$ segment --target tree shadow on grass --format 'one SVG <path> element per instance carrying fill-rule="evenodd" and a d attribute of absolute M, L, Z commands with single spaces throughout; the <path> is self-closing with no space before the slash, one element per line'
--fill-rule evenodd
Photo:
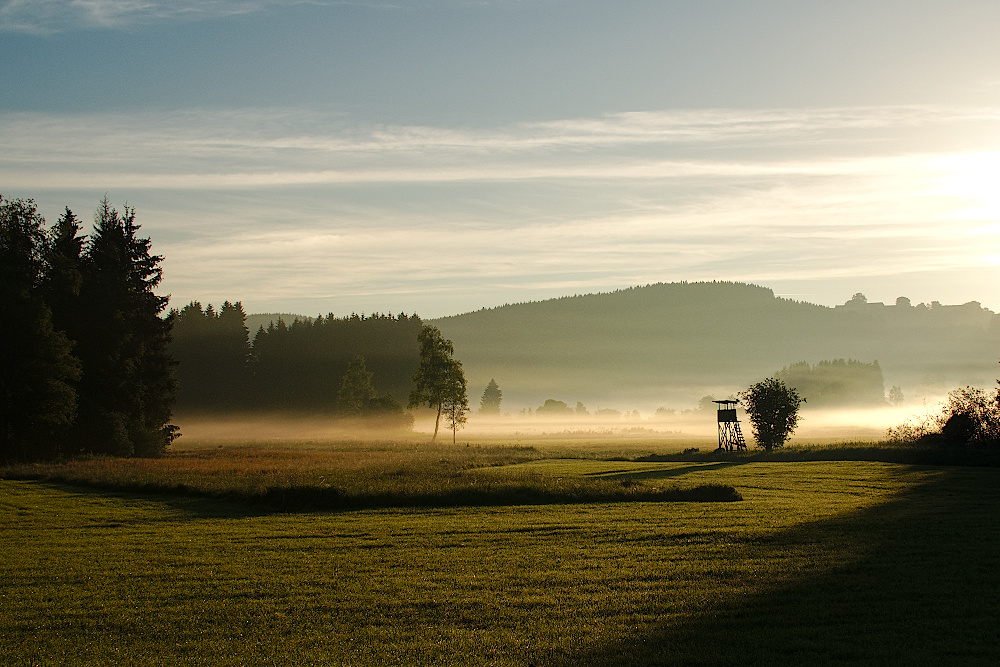
<path fill-rule="evenodd" d="M 110 498 L 118 499 L 126 504 L 145 503 L 153 503 L 166 507 L 174 513 L 174 517 L 164 516 L 164 520 L 175 520 L 179 518 L 192 518 L 219 519 L 232 518 L 239 519 L 270 514 L 274 511 L 230 500 L 180 493 L 145 492 L 47 481 L 35 482 L 47 488 L 86 499 L 103 500 Z"/>
<path fill-rule="evenodd" d="M 639 488 L 621 479 L 621 483 L 598 483 L 580 487 L 569 484 L 550 488 L 533 485 L 475 485 L 427 491 L 398 490 L 347 495 L 334 487 L 299 486 L 275 487 L 252 493 L 231 492 L 211 494 L 182 485 L 145 485 L 138 488 L 131 487 L 69 484 L 50 481 L 38 482 L 47 486 L 80 495 L 119 498 L 127 501 L 158 502 L 183 516 L 195 518 L 242 518 L 280 513 L 337 512 L 378 509 L 421 509 L 632 502 L 731 502 L 743 500 L 737 490 L 730 485 L 706 484 L 688 488 Z"/>
<path fill-rule="evenodd" d="M 621 470 L 587 473 L 585 477 L 595 477 L 609 480 L 618 479 L 644 480 L 649 479 L 662 479 L 681 476 L 691 473 L 718 470 L 734 466 L 750 463 L 750 461 L 734 461 L 730 462 L 706 463 L 680 467 L 641 471 L 627 470 Z"/>
<path fill-rule="evenodd" d="M 750 595 L 724 594 L 690 614 L 666 620 L 652 630 L 555 662 L 559 664 L 635 666 L 660 665 L 706 665 L 929 664 L 996 665 L 1000 659 L 1000 499 L 1000 475 L 996 471 L 946 468 L 928 482 L 909 488 L 885 504 L 779 533 L 745 547 L 762 562 L 790 557 L 798 567 L 784 566 L 774 580 L 753 584 Z"/>

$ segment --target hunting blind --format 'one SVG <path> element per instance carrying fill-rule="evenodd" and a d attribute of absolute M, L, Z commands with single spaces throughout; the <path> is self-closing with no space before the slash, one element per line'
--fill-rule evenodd
<path fill-rule="evenodd" d="M 733 400 L 718 400 L 713 402 L 718 405 L 718 448 L 729 450 L 746 450 L 746 443 L 740 429 L 736 407 L 739 401 Z"/>

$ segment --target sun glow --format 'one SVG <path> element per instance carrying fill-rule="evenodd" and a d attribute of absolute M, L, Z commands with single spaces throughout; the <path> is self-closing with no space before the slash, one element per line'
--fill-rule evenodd
<path fill-rule="evenodd" d="M 1000 151 L 955 155 L 934 160 L 934 166 L 944 172 L 936 181 L 936 185 L 932 191 L 934 195 L 957 198 L 961 203 L 952 213 L 951 217 L 972 220 L 1000 220 Z"/>

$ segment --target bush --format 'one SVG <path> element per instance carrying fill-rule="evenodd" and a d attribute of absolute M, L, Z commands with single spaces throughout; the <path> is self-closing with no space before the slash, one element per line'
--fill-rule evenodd
<path fill-rule="evenodd" d="M 991 393 L 979 388 L 967 387 L 950 392 L 938 415 L 926 415 L 915 422 L 908 422 L 887 430 L 887 440 L 905 444 L 921 443 L 960 446 L 997 447 L 1000 443 L 1000 388 Z"/>
<path fill-rule="evenodd" d="M 1000 388 L 989 395 L 985 390 L 971 387 L 966 387 L 951 392 L 939 418 L 940 432 L 946 443 L 956 445 L 997 446 L 1000 442 Z"/>

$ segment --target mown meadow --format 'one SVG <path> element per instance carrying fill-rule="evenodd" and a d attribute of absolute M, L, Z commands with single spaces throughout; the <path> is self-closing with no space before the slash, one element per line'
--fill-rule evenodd
<path fill-rule="evenodd" d="M 930 664 L 995 664 L 1000 651 L 1000 521 L 1000 468 L 856 460 L 816 460 L 816 451 L 784 452 L 784 461 L 748 456 L 715 459 L 709 452 L 663 455 L 614 443 L 457 446 L 408 442 L 312 443 L 190 448 L 150 460 L 86 460 L 0 469 L 0 653 L 5 664 L 142 665 L 421 665 Z"/>

